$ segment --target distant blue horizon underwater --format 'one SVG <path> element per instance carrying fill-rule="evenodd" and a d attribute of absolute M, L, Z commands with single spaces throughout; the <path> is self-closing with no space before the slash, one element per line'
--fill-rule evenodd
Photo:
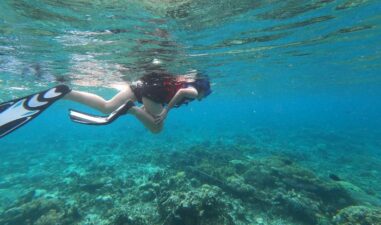
<path fill-rule="evenodd" d="M 205 99 L 171 110 L 161 134 L 152 134 L 130 114 L 106 126 L 88 126 L 71 122 L 68 115 L 68 108 L 102 115 L 93 109 L 67 100 L 59 100 L 35 119 L 0 140 L 0 225 L 23 224 L 158 224 L 162 225 L 289 224 L 381 224 L 381 45 L 381 4 L 374 0 L 305 1 L 193 0 L 164 1 L 144 0 L 88 1 L 6 0 L 0 3 L 0 103 L 44 90 L 59 84 L 66 84 L 76 90 L 89 91 L 108 99 L 118 92 L 118 88 L 151 71 L 164 70 L 174 74 L 183 74 L 196 71 L 208 75 L 214 92 Z"/>

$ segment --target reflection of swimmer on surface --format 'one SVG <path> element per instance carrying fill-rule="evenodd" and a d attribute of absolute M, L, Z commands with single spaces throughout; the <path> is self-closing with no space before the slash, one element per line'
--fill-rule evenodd
<path fill-rule="evenodd" d="M 207 77 L 174 76 L 170 74 L 161 72 L 152 72 L 142 77 L 130 85 L 126 84 L 125 88 L 108 101 L 97 95 L 90 93 L 77 91 L 73 90 L 66 95 L 65 99 L 76 101 L 89 106 L 107 114 L 111 113 L 123 105 L 125 105 L 126 113 L 133 115 L 151 131 L 158 134 L 162 129 L 163 123 L 169 111 L 174 107 L 178 107 L 196 99 L 200 100 L 211 93 L 210 83 Z M 135 106 L 133 102 L 143 103 L 141 107 Z"/>
<path fill-rule="evenodd" d="M 169 36 L 168 31 L 165 30 L 160 28 L 157 28 L 153 30 L 155 31 L 145 31 L 144 34 L 146 34 L 154 36 L 163 38 L 167 38 Z M 115 28 L 117 29 L 108 29 L 100 32 L 99 34 L 115 34 L 128 33 L 132 31 L 129 29 Z M 144 29 L 141 30 L 144 31 Z"/>
<path fill-rule="evenodd" d="M 26 66 L 22 69 L 21 76 L 22 74 L 23 79 L 31 79 L 35 80 L 35 79 L 53 82 L 62 82 L 66 81 L 66 78 L 63 76 L 53 75 L 47 70 L 43 68 L 43 64 L 39 63 L 33 63 L 33 64 Z"/>
<path fill-rule="evenodd" d="M 72 90 L 67 85 L 59 85 L 50 89 L 21 98 L 2 103 L 0 105 L 0 138 L 6 135 L 20 127 L 36 117 L 56 101 L 62 98 L 78 102 L 93 108 L 108 115 L 106 117 L 90 115 L 73 110 L 70 110 L 70 116 L 73 121 L 80 123 L 92 125 L 102 125 L 111 123 L 120 116 L 126 114 L 130 114 L 134 116 L 147 128 L 154 133 L 158 133 L 162 130 L 164 121 L 171 109 L 188 103 L 196 99 L 201 100 L 211 93 L 210 83 L 208 77 L 202 76 L 179 75 L 175 76 L 165 72 L 150 72 L 131 84 L 126 84 L 123 90 L 108 101 L 97 95 L 91 93 Z M 141 103 L 141 106 L 136 106 L 135 102 Z"/>

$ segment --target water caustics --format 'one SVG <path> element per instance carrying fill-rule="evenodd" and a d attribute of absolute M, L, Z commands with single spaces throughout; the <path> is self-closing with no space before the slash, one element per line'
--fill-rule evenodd
<path fill-rule="evenodd" d="M 377 40 L 380 34 L 380 7 L 377 1 L 354 0 L 338 1 L 231 1 L 156 1 L 152 0 L 138 1 L 70 1 L 60 2 L 43 0 L 33 1 L 1 1 L 2 13 L 0 17 L 0 84 L 11 92 L 44 86 L 52 82 L 67 82 L 83 86 L 109 86 L 110 84 L 132 80 L 148 70 L 163 69 L 181 73 L 193 69 L 208 71 L 222 86 L 236 76 L 240 76 L 245 83 L 255 80 L 258 87 L 263 82 L 282 79 L 289 84 L 291 78 L 294 85 L 308 85 L 312 83 L 323 85 L 333 82 L 337 84 L 352 82 L 357 83 L 380 82 L 380 78 L 373 73 L 380 69 L 380 48 Z M 286 78 L 264 72 L 263 67 L 275 68 L 280 65 L 315 67 L 323 61 L 328 66 L 345 67 L 349 71 L 343 71 L 346 75 L 337 74 L 333 77 L 316 74 L 312 72 L 308 75 L 296 75 Z M 240 62 L 240 71 L 225 68 L 236 68 Z"/>

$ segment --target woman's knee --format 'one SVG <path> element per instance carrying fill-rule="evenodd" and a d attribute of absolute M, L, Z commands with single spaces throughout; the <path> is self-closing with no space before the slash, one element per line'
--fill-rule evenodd
<path fill-rule="evenodd" d="M 111 102 L 108 101 L 104 103 L 101 110 L 103 112 L 101 113 L 109 114 L 116 110 L 118 106 L 114 104 Z"/>
<path fill-rule="evenodd" d="M 160 133 L 163 129 L 163 123 L 158 124 L 157 125 L 155 124 L 154 126 L 150 127 L 150 131 L 155 134 L 156 134 Z"/>

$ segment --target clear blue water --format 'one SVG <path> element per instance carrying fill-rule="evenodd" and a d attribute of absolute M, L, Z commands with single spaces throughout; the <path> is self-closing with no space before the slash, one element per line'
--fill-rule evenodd
<path fill-rule="evenodd" d="M 127 116 L 108 126 L 90 127 L 72 123 L 68 118 L 67 109 L 72 108 L 96 112 L 76 103 L 61 100 L 27 125 L 0 140 L 1 146 L 0 209 L 4 211 L 14 201 L 32 189 L 43 189 L 50 193 L 64 192 L 58 181 L 65 178 L 64 170 L 74 165 L 91 170 L 76 160 L 93 159 L 101 164 L 114 159 L 123 151 L 127 165 L 129 156 L 141 151 L 154 155 L 156 151 L 184 151 L 195 146 L 206 145 L 223 149 L 255 148 L 258 152 L 253 157 L 265 157 L 275 155 L 286 155 L 323 178 L 333 173 L 370 193 L 377 201 L 381 203 L 381 118 L 381 45 L 381 3 L 370 0 L 310 1 L 232 1 L 164 1 L 144 0 L 94 1 L 5 0 L 0 2 L 0 102 L 32 93 L 63 82 L 78 90 L 90 91 L 110 99 L 117 91 L 113 85 L 132 81 L 151 69 L 163 68 L 173 73 L 184 73 L 195 70 L 208 74 L 213 84 L 213 94 L 201 102 L 195 102 L 170 112 L 163 132 L 157 135 L 150 134 L 135 118 Z M 40 183 L 32 179 L 38 173 L 37 179 L 42 179 Z M 119 160 L 114 165 L 124 165 Z"/>

